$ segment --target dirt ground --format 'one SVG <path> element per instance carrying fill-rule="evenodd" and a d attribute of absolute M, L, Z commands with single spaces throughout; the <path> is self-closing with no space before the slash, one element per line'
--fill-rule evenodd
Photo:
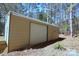
<path fill-rule="evenodd" d="M 6 42 L 4 40 L 4 36 L 0 36 L 0 53 L 2 53 L 6 47 Z"/>
<path fill-rule="evenodd" d="M 79 36 L 75 37 L 68 36 L 60 35 L 60 37 L 66 38 L 62 40 L 54 43 L 52 43 L 48 45 L 44 46 L 41 48 L 34 48 L 26 49 L 22 51 L 17 51 L 8 53 L 4 53 L 0 54 L 2 56 L 79 56 Z M 55 47 L 57 44 L 61 44 L 65 49 L 66 50 L 56 49 L 55 48 Z"/>

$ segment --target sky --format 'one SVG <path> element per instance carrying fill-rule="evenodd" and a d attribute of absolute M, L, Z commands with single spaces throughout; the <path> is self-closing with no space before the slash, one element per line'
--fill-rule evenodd
<path fill-rule="evenodd" d="M 67 9 L 70 6 L 70 3 L 64 3 L 62 4 L 61 3 L 57 5 L 58 7 L 55 8 L 53 6 L 52 9 L 55 9 L 54 13 L 56 11 L 57 14 L 55 15 L 55 21 L 57 21 L 57 20 L 66 20 L 67 19 L 68 20 L 68 19 L 71 19 L 69 18 L 70 16 L 69 16 L 69 12 L 67 12 L 65 13 L 65 10 L 67 10 Z M 49 8 L 48 8 L 48 3 L 32 3 L 32 4 L 31 3 L 28 3 L 31 6 L 28 8 L 28 11 L 25 14 L 27 14 L 29 12 L 29 10 L 34 13 L 34 14 L 39 12 L 44 12 L 44 13 L 47 13 L 46 10 L 49 10 Z M 76 3 L 77 5 L 74 8 L 75 9 L 75 13 L 72 14 L 75 15 L 76 17 L 79 17 L 79 4 Z M 24 11 L 26 11 L 25 7 L 26 8 L 26 5 L 24 3 L 21 4 L 24 6 Z M 54 3 L 52 3 L 54 5 Z M 57 9 L 58 11 L 56 11 Z M 73 16 L 72 16 L 73 17 Z M 65 17 L 66 17 L 66 18 Z M 64 19 L 65 18 L 65 19 Z"/>

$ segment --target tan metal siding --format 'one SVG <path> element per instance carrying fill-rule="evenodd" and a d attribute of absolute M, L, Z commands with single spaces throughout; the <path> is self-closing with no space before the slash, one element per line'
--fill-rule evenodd
<path fill-rule="evenodd" d="M 8 48 L 9 46 L 9 51 L 18 50 L 16 49 L 27 47 L 27 46 L 29 42 L 29 22 L 27 21 L 26 23 L 26 19 L 19 17 L 17 17 L 13 15 L 11 15 L 11 19 L 10 28 L 10 33 L 9 44 Z"/>
<path fill-rule="evenodd" d="M 54 27 L 48 26 L 48 41 L 57 39 L 59 36 L 59 29 L 56 27 Z"/>

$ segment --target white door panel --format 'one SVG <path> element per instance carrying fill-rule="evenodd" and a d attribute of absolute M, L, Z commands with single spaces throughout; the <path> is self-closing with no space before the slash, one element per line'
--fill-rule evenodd
<path fill-rule="evenodd" d="M 44 42 L 47 40 L 47 27 L 43 25 L 31 23 L 31 27 L 30 38 L 30 44 L 32 45 Z"/>

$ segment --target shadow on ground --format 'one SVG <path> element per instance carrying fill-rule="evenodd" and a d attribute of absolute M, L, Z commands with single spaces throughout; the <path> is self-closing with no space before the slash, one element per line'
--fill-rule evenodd
<path fill-rule="evenodd" d="M 21 49 L 17 49 L 17 51 L 23 51 L 23 50 L 32 48 L 33 49 L 38 49 L 43 48 L 47 46 L 57 42 L 60 41 L 64 40 L 66 38 L 60 38 L 46 42 L 41 43 L 33 46 L 31 48 L 31 46 L 27 48 L 25 48 L 25 47 Z M 15 49 L 14 51 L 16 51 Z"/>
<path fill-rule="evenodd" d="M 57 42 L 60 41 L 64 40 L 66 38 L 57 38 L 59 39 L 52 40 L 48 42 L 41 43 L 33 46 L 30 48 L 36 49 L 43 48 L 49 45 Z"/>

